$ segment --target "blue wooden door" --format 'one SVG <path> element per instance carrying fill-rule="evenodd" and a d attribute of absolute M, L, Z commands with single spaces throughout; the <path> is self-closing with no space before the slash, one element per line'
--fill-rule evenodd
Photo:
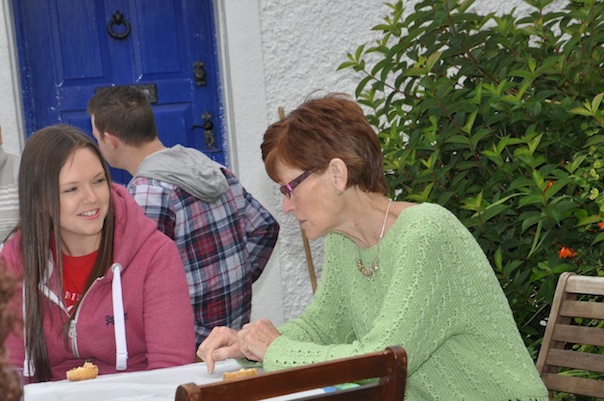
<path fill-rule="evenodd" d="M 27 135 L 48 125 L 59 123 L 73 124 L 91 135 L 91 128 L 86 109 L 87 102 L 97 89 L 112 85 L 135 85 L 148 94 L 155 112 L 160 138 L 168 146 L 179 144 L 199 149 L 218 162 L 226 164 L 226 156 L 214 18 L 211 0 L 13 0 Z M 130 177 L 125 171 L 113 170 L 114 180 L 125 183 Z"/>

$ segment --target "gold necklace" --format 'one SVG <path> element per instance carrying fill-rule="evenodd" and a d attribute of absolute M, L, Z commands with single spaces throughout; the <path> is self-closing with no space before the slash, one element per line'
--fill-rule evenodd
<path fill-rule="evenodd" d="M 379 266 L 379 260 L 381 245 L 381 241 L 383 237 L 391 204 L 392 204 L 392 199 L 389 200 L 383 224 L 379 238 L 378 243 L 376 255 L 369 265 L 369 267 L 365 267 L 362 259 L 360 253 L 358 246 L 356 246 L 356 254 L 357 258 L 356 262 L 358 270 L 363 276 L 368 277 L 372 277 L 374 273 L 378 270 Z"/>

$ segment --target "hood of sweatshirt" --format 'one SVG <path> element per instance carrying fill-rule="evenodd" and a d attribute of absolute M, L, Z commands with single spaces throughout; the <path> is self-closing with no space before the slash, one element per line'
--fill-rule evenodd
<path fill-rule="evenodd" d="M 124 186 L 116 184 L 112 184 L 112 197 L 115 213 L 115 221 L 114 244 L 120 244 L 114 247 L 114 255 L 113 262 L 121 264 L 125 268 L 128 266 L 136 255 L 145 245 L 150 236 L 157 230 L 157 226 L 156 222 L 150 219 L 145 215 L 143 210 Z M 107 271 L 108 279 L 111 279 L 111 271 Z"/>
<path fill-rule="evenodd" d="M 174 147 L 168 148 L 150 155 L 141 163 L 134 177 L 144 177 L 156 179 L 173 184 L 199 199 L 206 202 L 214 202 L 228 190 L 229 186 L 226 178 L 222 172 L 220 165 L 196 149 L 175 145 Z"/>

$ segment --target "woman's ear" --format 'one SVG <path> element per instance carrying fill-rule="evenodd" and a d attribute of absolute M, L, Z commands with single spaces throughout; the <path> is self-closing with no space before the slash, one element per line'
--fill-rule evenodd
<path fill-rule="evenodd" d="M 338 158 L 333 158 L 330 162 L 327 170 L 329 173 L 336 192 L 337 193 L 342 193 L 347 188 L 348 176 L 348 169 L 346 163 L 342 159 Z"/>

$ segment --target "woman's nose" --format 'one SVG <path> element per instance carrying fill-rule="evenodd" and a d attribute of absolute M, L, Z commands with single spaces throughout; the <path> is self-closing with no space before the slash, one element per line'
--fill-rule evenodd
<path fill-rule="evenodd" d="M 97 200 L 99 198 L 94 188 L 90 187 L 87 187 L 85 190 L 84 200 L 88 202 L 93 202 Z"/>
<path fill-rule="evenodd" d="M 284 213 L 286 214 L 292 212 L 295 208 L 294 201 L 286 196 L 282 196 L 282 208 Z"/>

